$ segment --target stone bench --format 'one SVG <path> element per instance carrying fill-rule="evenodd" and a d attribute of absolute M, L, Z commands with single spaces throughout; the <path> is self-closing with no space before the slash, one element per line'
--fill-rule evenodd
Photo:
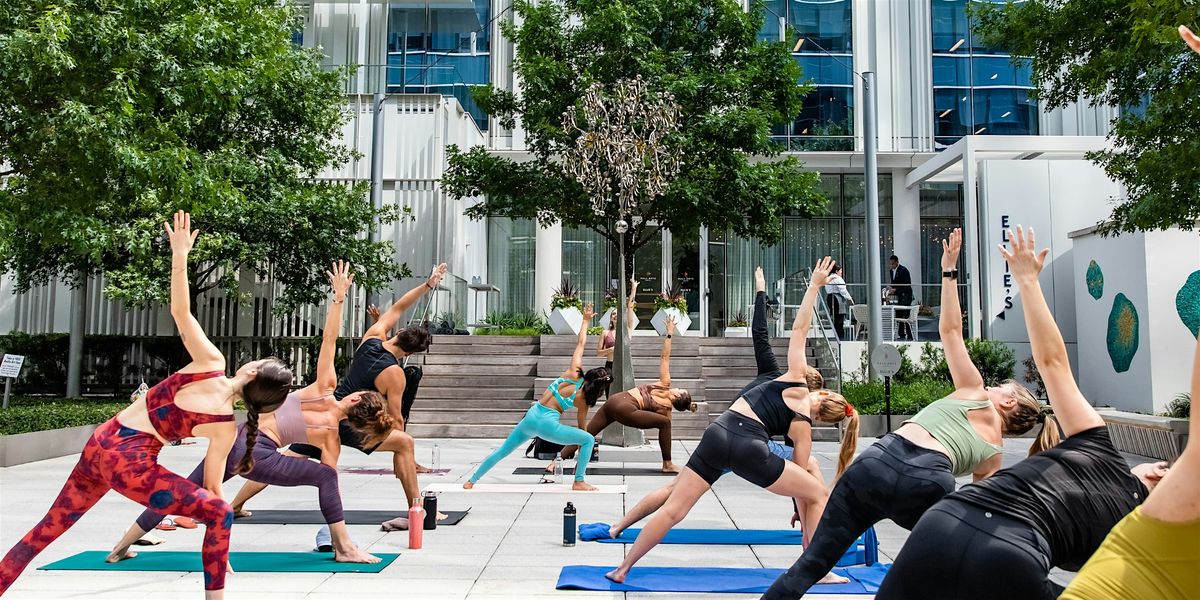
<path fill-rule="evenodd" d="M 1097 408 L 1107 425 L 1110 435 L 1117 449 L 1126 452 L 1168 461 L 1178 458 L 1188 439 L 1189 420 L 1124 412 L 1111 409 Z"/>

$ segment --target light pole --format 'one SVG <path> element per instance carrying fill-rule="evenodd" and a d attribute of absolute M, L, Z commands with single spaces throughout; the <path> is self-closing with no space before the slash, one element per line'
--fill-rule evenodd
<path fill-rule="evenodd" d="M 575 144 L 564 152 L 562 169 L 576 180 L 590 197 L 592 210 L 600 222 L 596 226 L 607 228 L 609 219 L 613 224 L 610 230 L 618 245 L 619 275 L 613 386 L 620 390 L 631 389 L 634 384 L 627 327 L 628 275 L 626 268 L 626 241 L 630 234 L 631 220 L 638 212 L 640 204 L 663 194 L 680 168 L 680 150 L 669 138 L 679 131 L 679 108 L 671 93 L 650 91 L 645 81 L 639 78 L 619 80 L 608 89 L 598 82 L 591 85 L 583 95 L 578 106 L 563 114 L 564 131 L 576 135 Z M 641 431 L 616 425 L 617 441 L 610 433 L 605 442 L 615 441 L 621 445 L 641 444 Z"/>

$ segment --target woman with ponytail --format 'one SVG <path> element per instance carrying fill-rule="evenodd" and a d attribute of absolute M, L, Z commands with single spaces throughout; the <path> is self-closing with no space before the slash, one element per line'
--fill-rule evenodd
<path fill-rule="evenodd" d="M 253 361 L 240 367 L 233 377 L 225 377 L 226 359 L 212 344 L 191 312 L 187 270 L 188 256 L 198 235 L 190 228 L 190 215 L 182 211 L 175 213 L 173 223 L 164 223 L 172 252 L 170 280 L 171 313 L 191 361 L 95 430 L 72 473 L 45 517 L 11 549 L 0 564 L 0 595 L 6 591 L 32 559 L 74 524 L 111 489 L 147 507 L 189 517 L 206 525 L 202 554 L 206 600 L 223 598 L 233 512 L 229 504 L 222 499 L 222 475 L 238 435 L 234 419 L 234 401 L 241 398 L 258 413 L 272 410 L 282 398 L 293 376 L 283 365 L 269 359 Z M 209 442 L 200 478 L 186 480 L 158 464 L 158 453 L 165 444 L 188 437 L 206 437 Z M 233 461 L 243 457 L 235 452 Z"/>
<path fill-rule="evenodd" d="M 1000 468 L 1003 434 L 1020 435 L 1035 426 L 1042 413 L 1041 405 L 1026 388 L 1011 381 L 989 388 L 970 358 L 963 337 L 956 268 L 961 247 L 961 230 L 956 229 L 943 244 L 943 274 L 940 333 L 955 390 L 950 396 L 933 402 L 895 431 L 884 436 L 847 467 L 832 490 L 813 543 L 769 589 L 764 598 L 798 598 L 818 582 L 861 535 L 877 522 L 886 518 L 911 531 L 925 511 L 955 489 L 955 477 L 970 474 L 979 482 Z M 851 456 L 843 450 L 842 458 Z"/>
<path fill-rule="evenodd" d="M 672 436 L 671 427 L 673 410 L 696 412 L 698 408 L 687 389 L 671 387 L 670 358 L 675 322 L 673 317 L 668 317 L 666 322 L 667 334 L 664 340 L 660 358 L 660 378 L 655 383 L 640 385 L 632 389 L 613 394 L 609 397 L 587 424 L 586 431 L 595 437 L 614 421 L 637 429 L 659 429 L 658 440 L 663 461 L 661 470 L 665 473 L 679 473 L 681 469 L 672 462 Z M 561 455 L 564 460 L 568 460 L 574 456 L 579 446 L 569 446 L 562 450 Z M 547 468 L 548 472 L 554 470 L 552 465 Z"/>
<path fill-rule="evenodd" d="M 289 394 L 282 388 L 279 393 L 266 394 L 247 385 L 244 394 L 248 410 L 247 421 L 225 465 L 222 480 L 227 480 L 238 474 L 251 481 L 268 485 L 317 487 L 321 511 L 330 528 L 335 561 L 376 564 L 380 559 L 362 551 L 351 541 L 344 520 L 337 473 L 337 461 L 340 451 L 339 422 L 345 418 L 364 438 L 378 441 L 386 437 L 394 424 L 387 412 L 384 398 L 376 392 L 359 392 L 337 400 L 332 393 L 337 384 L 334 359 L 341 326 L 344 298 L 353 281 L 349 265 L 339 260 L 327 274 L 333 289 L 318 357 L 316 379 L 307 386 Z M 164 512 L 152 508 L 145 511 L 118 543 L 107 559 L 111 562 L 137 557 L 128 548 L 164 518 Z M 308 443 L 322 449 L 320 462 L 280 453 L 278 449 L 292 443 Z M 278 365 L 260 370 L 259 380 L 279 377 Z M 190 475 L 192 481 L 201 480 L 207 464 L 200 464 Z M 240 493 L 233 506 L 239 507 Z"/>
<path fill-rule="evenodd" d="M 1033 356 L 1055 415 L 1054 420 L 1037 415 L 1046 430 L 1035 445 L 1043 450 L 977 484 L 967 486 L 932 506 L 913 531 L 877 594 L 876 599 L 1010 599 L 1048 600 L 1059 598 L 1064 589 L 1049 578 L 1051 568 L 1079 571 L 1122 518 L 1136 510 L 1167 472 L 1166 463 L 1140 465 L 1130 470 L 1122 454 L 1114 447 L 1103 419 L 1081 393 L 1074 378 L 1063 339 L 1040 287 L 1039 276 L 1049 250 L 1037 252 L 1033 232 L 1019 228 L 1006 236 L 1012 248 L 1000 250 L 1018 286 Z M 1106 582 L 1088 577 L 1061 598 L 1106 600 L 1110 598 L 1194 598 L 1198 590 L 1166 586 L 1154 564 L 1153 574 L 1143 579 L 1115 566 Z M 1162 544 L 1176 574 L 1196 583 L 1196 549 L 1195 526 L 1168 534 L 1173 528 L 1143 520 L 1140 511 L 1131 515 L 1135 537 Z M 1111 595 L 1113 588 L 1104 588 L 1118 582 L 1133 584 L 1133 591 Z M 1180 501 L 1194 504 L 1196 486 L 1189 487 L 1193 493 Z M 1058 426 L 1066 437 L 1056 444 Z M 1139 559 L 1150 558 L 1135 550 Z M 1192 561 L 1180 560 L 1190 554 Z"/>
<path fill-rule="evenodd" d="M 677 479 L 664 505 L 640 533 L 622 564 L 606 576 L 617 583 L 624 583 L 632 567 L 662 540 L 666 533 L 679 522 L 722 475 L 729 471 L 773 493 L 794 498 L 801 509 L 800 515 L 806 546 L 813 542 L 812 533 L 825 505 L 827 490 L 822 481 L 807 470 L 811 456 L 811 428 L 825 402 L 809 389 L 812 372 L 806 361 L 806 343 L 817 296 L 826 281 L 833 263 L 827 256 L 817 264 L 793 325 L 788 352 L 787 371 L 742 394 L 729 409 L 708 426 L 687 464 Z M 771 451 L 770 437 L 785 434 L 794 442 L 795 448 L 790 462 Z M 846 579 L 830 575 L 830 581 L 842 581 Z"/>

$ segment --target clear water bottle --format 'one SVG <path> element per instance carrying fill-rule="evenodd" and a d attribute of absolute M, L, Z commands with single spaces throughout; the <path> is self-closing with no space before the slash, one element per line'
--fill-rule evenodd
<path fill-rule="evenodd" d="M 563 461 L 561 456 L 556 456 L 555 459 L 554 469 L 555 479 L 555 483 L 561 484 L 564 480 L 564 468 Z"/>
<path fill-rule="evenodd" d="M 431 468 L 436 472 L 441 466 L 441 458 L 440 445 L 434 444 L 432 448 L 432 453 Z"/>

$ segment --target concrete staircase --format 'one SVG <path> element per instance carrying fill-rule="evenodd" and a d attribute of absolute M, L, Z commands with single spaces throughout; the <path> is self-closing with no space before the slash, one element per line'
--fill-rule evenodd
<path fill-rule="evenodd" d="M 417 438 L 504 438 L 546 388 L 568 368 L 576 337 L 550 335 L 538 337 L 478 336 L 436 336 L 428 352 L 409 361 L 423 367 L 424 375 L 408 429 Z M 676 336 L 673 340 L 671 363 L 672 385 L 689 390 L 699 407 L 698 413 L 673 412 L 673 437 L 677 439 L 699 439 L 707 425 L 731 405 L 740 389 L 756 377 L 757 370 L 750 338 L 705 338 Z M 638 385 L 657 382 L 662 339 L 657 337 L 633 337 L 632 357 Z M 808 362 L 821 370 L 828 383 L 837 383 L 836 369 L 814 344 L 808 346 Z M 584 358 L 584 369 L 603 366 L 605 359 L 595 356 L 595 337 L 591 337 Z M 772 346 L 782 367 L 786 368 L 787 338 L 772 339 Z M 817 427 L 814 440 L 837 440 L 839 435 L 836 427 Z M 653 431 L 646 442 L 656 443 Z"/>

